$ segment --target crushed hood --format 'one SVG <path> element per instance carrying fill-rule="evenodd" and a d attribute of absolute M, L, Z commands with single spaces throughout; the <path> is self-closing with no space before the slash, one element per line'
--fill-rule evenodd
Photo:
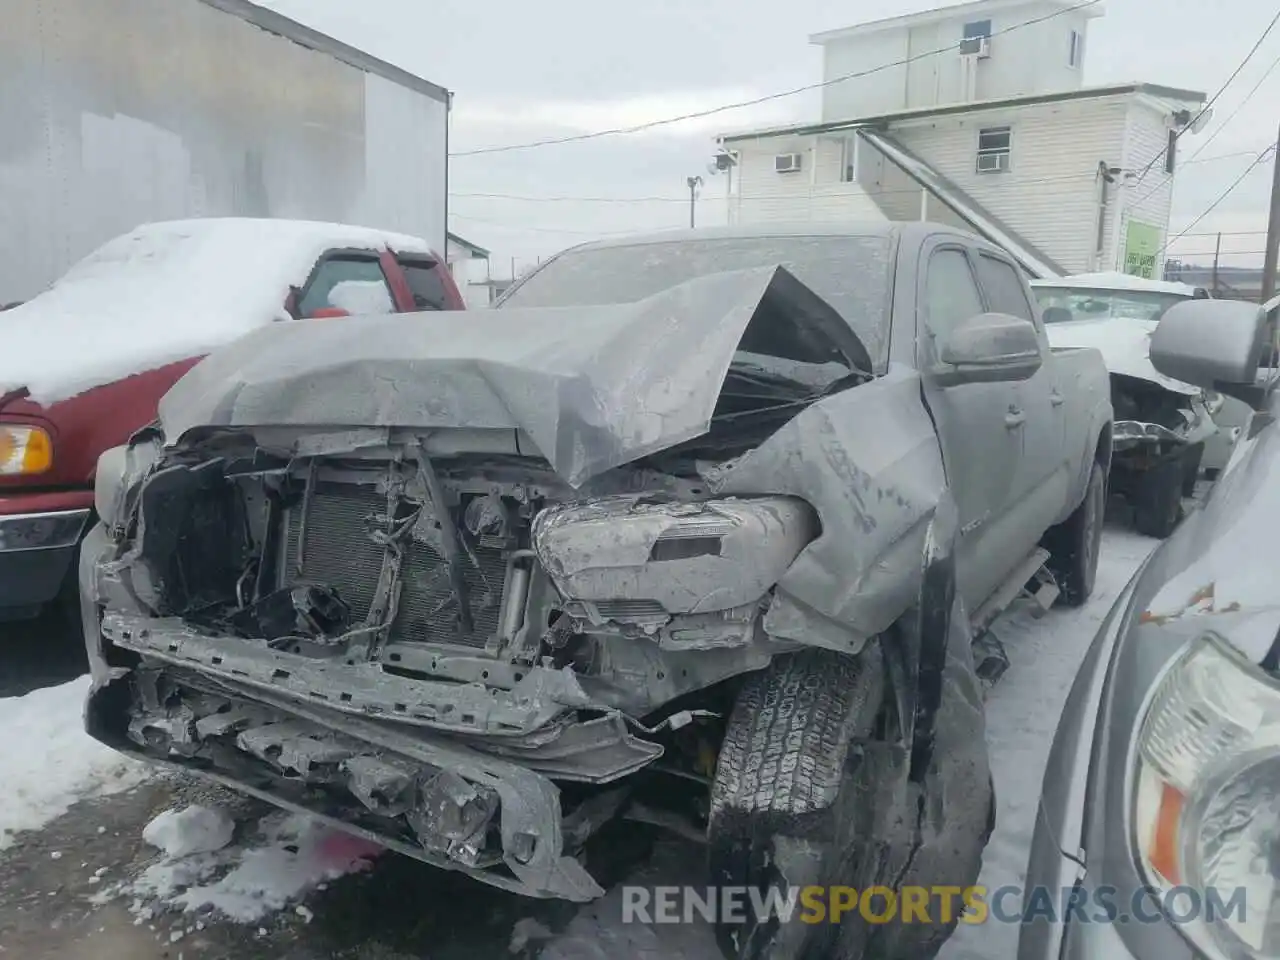
<path fill-rule="evenodd" d="M 521 308 L 276 323 L 253 332 L 202 360 L 163 397 L 158 413 L 170 444 L 193 428 L 289 426 L 509 429 L 523 432 L 564 479 L 576 487 L 603 471 L 706 434 L 735 351 L 770 352 L 743 340 L 752 317 L 766 311 L 766 332 L 788 325 L 797 332 L 793 360 L 815 363 L 838 359 L 859 370 L 871 369 L 866 350 L 837 312 L 780 266 L 702 276 L 638 302 L 594 306 Z"/>
<path fill-rule="evenodd" d="M 1152 321 L 1120 317 L 1111 317 L 1097 320 L 1077 320 L 1045 324 L 1051 346 L 1061 348 L 1093 348 L 1099 351 L 1109 372 L 1151 382 L 1173 392 L 1189 396 L 1201 393 L 1199 387 L 1165 376 L 1156 369 L 1149 359 L 1150 339 L 1158 324 Z"/>

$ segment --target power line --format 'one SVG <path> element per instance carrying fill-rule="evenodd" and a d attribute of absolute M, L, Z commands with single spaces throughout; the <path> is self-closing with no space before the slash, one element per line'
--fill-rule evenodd
<path fill-rule="evenodd" d="M 1205 250 L 1177 251 L 1178 257 L 1212 256 L 1216 254 L 1221 258 L 1231 257 L 1252 256 L 1264 256 L 1265 250 L 1227 250 L 1207 249 Z"/>
<path fill-rule="evenodd" d="M 1199 149 L 1190 157 L 1180 162 L 1182 166 L 1199 163 L 1207 163 L 1247 156 L 1251 157 L 1255 156 L 1259 148 L 1249 150 L 1235 151 L 1230 153 L 1201 158 L 1198 157 Z M 1276 63 L 1280 63 L 1279 59 Z"/>
<path fill-rule="evenodd" d="M 622 196 L 554 195 L 540 196 L 492 192 L 452 192 L 449 199 L 489 199 L 515 202 L 550 203 L 636 204 L 647 203 L 670 203 L 687 205 L 688 197 L 649 195 Z M 1085 175 L 1075 174 L 1056 177 L 1030 178 L 1017 181 L 1019 185 L 1027 185 L 1088 179 L 1093 180 L 1096 174 Z M 1248 150 L 1207 157 L 1194 162 L 1206 163 L 1244 156 L 1255 157 L 1257 150 Z M 809 194 L 777 194 L 773 195 L 753 195 L 749 200 L 807 199 Z M 911 188 L 882 191 L 875 191 L 876 195 L 905 194 L 917 194 L 920 188 Z M 701 198 L 717 202 L 725 198 L 712 194 L 706 194 Z M 1193 162 L 1190 158 L 1184 164 Z"/>
<path fill-rule="evenodd" d="M 496 227 L 513 231 L 592 237 L 623 236 L 637 232 L 636 229 L 616 231 L 588 231 L 572 229 L 544 227 L 505 223 L 500 221 L 488 220 L 450 212 L 449 216 L 453 219 Z M 672 225 L 673 230 L 680 225 Z"/>
<path fill-rule="evenodd" d="M 1167 155 L 1169 148 L 1176 143 L 1178 139 L 1207 113 L 1245 67 L 1280 20 L 1280 8 L 1244 58 L 1220 88 L 1208 100 L 1190 123 L 1174 133 L 1170 140 L 1162 150 L 1156 154 L 1139 175 L 1133 186 L 1138 186 L 1156 163 Z"/>
<path fill-rule="evenodd" d="M 1248 103 L 1280 63 L 1280 56 L 1276 57 L 1256 84 L 1230 114 L 1226 117 L 1218 128 L 1209 135 L 1186 162 L 1195 162 L 1200 153 L 1222 132 Z"/>
<path fill-rule="evenodd" d="M 1219 231 L 1185 232 L 1179 235 L 1182 237 L 1214 237 L 1219 236 L 1223 237 L 1244 236 L 1265 236 L 1266 230 L 1256 230 L 1254 231 Z"/>
<path fill-rule="evenodd" d="M 579 196 L 567 195 L 537 196 L 497 193 L 460 193 L 449 194 L 451 199 L 493 199 L 518 202 L 550 202 L 631 204 L 646 203 L 671 203 L 688 204 L 688 197 L 644 196 L 619 197 Z M 1096 175 L 1092 173 L 1086 175 L 1076 174 L 1053 177 L 1028 178 L 1017 181 L 1018 185 L 1094 180 Z M 825 194 L 818 192 L 780 194 L 755 194 L 745 199 L 752 200 L 820 199 Z M 922 187 L 869 191 L 875 196 L 904 195 L 918 195 Z M 713 195 L 702 199 L 723 200 L 721 196 Z M 850 181 L 849 186 L 857 183 Z"/>
<path fill-rule="evenodd" d="M 1163 254 L 1171 244 L 1185 236 L 1206 217 L 1238 187 L 1250 173 L 1259 167 L 1272 153 L 1277 148 L 1273 145 L 1259 153 L 1255 159 L 1241 175 L 1181 232 L 1166 241 L 1159 252 Z"/>
<path fill-rule="evenodd" d="M 897 61 L 776 93 L 680 115 L 622 127 L 611 128 L 585 133 L 520 143 L 461 151 L 449 155 L 454 158 L 500 153 L 592 140 L 610 136 L 626 135 L 690 120 L 701 119 L 731 110 L 755 106 L 819 89 L 850 80 L 858 79 L 945 53 L 962 46 L 964 40 L 936 49 L 922 52 Z M 1046 15 L 994 31 L 992 37 L 1009 33 L 1095 5 L 1102 0 L 1083 0 L 1081 2 Z"/>
<path fill-rule="evenodd" d="M 526 197 L 510 194 L 477 194 L 455 193 L 450 198 L 487 198 L 511 201 L 563 202 L 638 203 L 678 203 L 687 207 L 689 198 L 653 197 L 611 198 L 586 198 L 566 196 L 556 197 Z M 615 231 L 589 231 L 577 229 L 517 224 L 471 216 L 450 211 L 450 216 L 457 219 L 514 231 L 584 236 L 588 237 L 623 236 L 634 233 L 639 229 L 654 229 L 649 227 Z M 1096 174 L 1085 176 L 1077 174 L 1057 177 L 1029 178 L 1019 181 L 1020 185 L 1051 183 L 1094 181 Z M 756 195 L 745 199 L 749 202 L 779 200 L 822 200 L 824 194 L 797 194 Z M 878 190 L 870 194 L 873 199 L 898 195 L 918 196 L 923 187 L 913 187 L 900 189 Z M 680 224 L 673 224 L 672 229 L 679 228 Z"/>

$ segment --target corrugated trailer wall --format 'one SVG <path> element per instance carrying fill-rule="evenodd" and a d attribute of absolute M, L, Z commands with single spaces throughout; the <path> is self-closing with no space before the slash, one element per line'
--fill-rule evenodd
<path fill-rule="evenodd" d="M 318 219 L 373 226 L 422 236 L 443 253 L 446 228 L 448 93 L 437 87 L 242 0 L 4 0 L 0 28 L 0 303 L 32 296 L 101 242 L 148 220 L 231 215 Z"/>

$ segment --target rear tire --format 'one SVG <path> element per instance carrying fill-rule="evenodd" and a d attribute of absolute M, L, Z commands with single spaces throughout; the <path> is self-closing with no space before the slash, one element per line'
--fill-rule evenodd
<path fill-rule="evenodd" d="M 1094 589 L 1106 508 L 1106 476 L 1102 464 L 1095 461 L 1092 466 L 1083 501 L 1065 521 L 1048 531 L 1044 539 L 1044 546 L 1051 552 L 1047 564 L 1059 587 L 1058 604 L 1068 607 L 1079 607 L 1086 603 Z"/>
<path fill-rule="evenodd" d="M 1160 539 L 1167 538 L 1177 527 L 1182 517 L 1182 500 L 1184 477 L 1184 465 L 1182 457 L 1175 457 L 1160 463 L 1144 473 L 1139 480 L 1133 499 L 1135 529 L 1144 535 Z"/>
<path fill-rule="evenodd" d="M 838 884 L 862 887 L 856 866 L 863 855 L 862 837 L 873 837 L 874 790 L 867 787 L 871 769 L 858 745 L 869 741 L 885 700 L 885 674 L 878 644 L 872 643 L 857 658 L 815 649 L 776 658 L 769 668 L 749 678 L 739 694 L 726 730 L 713 781 L 708 836 L 711 885 L 756 888 Z M 864 922 L 855 910 L 837 923 L 773 923 L 717 924 L 717 939 L 725 956 L 736 960 L 797 957 L 852 958 L 862 954 L 841 952 L 841 927 Z"/>

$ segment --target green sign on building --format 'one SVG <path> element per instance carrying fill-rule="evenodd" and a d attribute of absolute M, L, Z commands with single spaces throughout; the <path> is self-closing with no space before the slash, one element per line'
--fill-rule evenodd
<path fill-rule="evenodd" d="M 1156 261 L 1159 253 L 1161 232 L 1158 227 L 1130 219 L 1127 223 L 1125 247 L 1124 270 L 1126 274 L 1149 279 L 1156 279 Z"/>

